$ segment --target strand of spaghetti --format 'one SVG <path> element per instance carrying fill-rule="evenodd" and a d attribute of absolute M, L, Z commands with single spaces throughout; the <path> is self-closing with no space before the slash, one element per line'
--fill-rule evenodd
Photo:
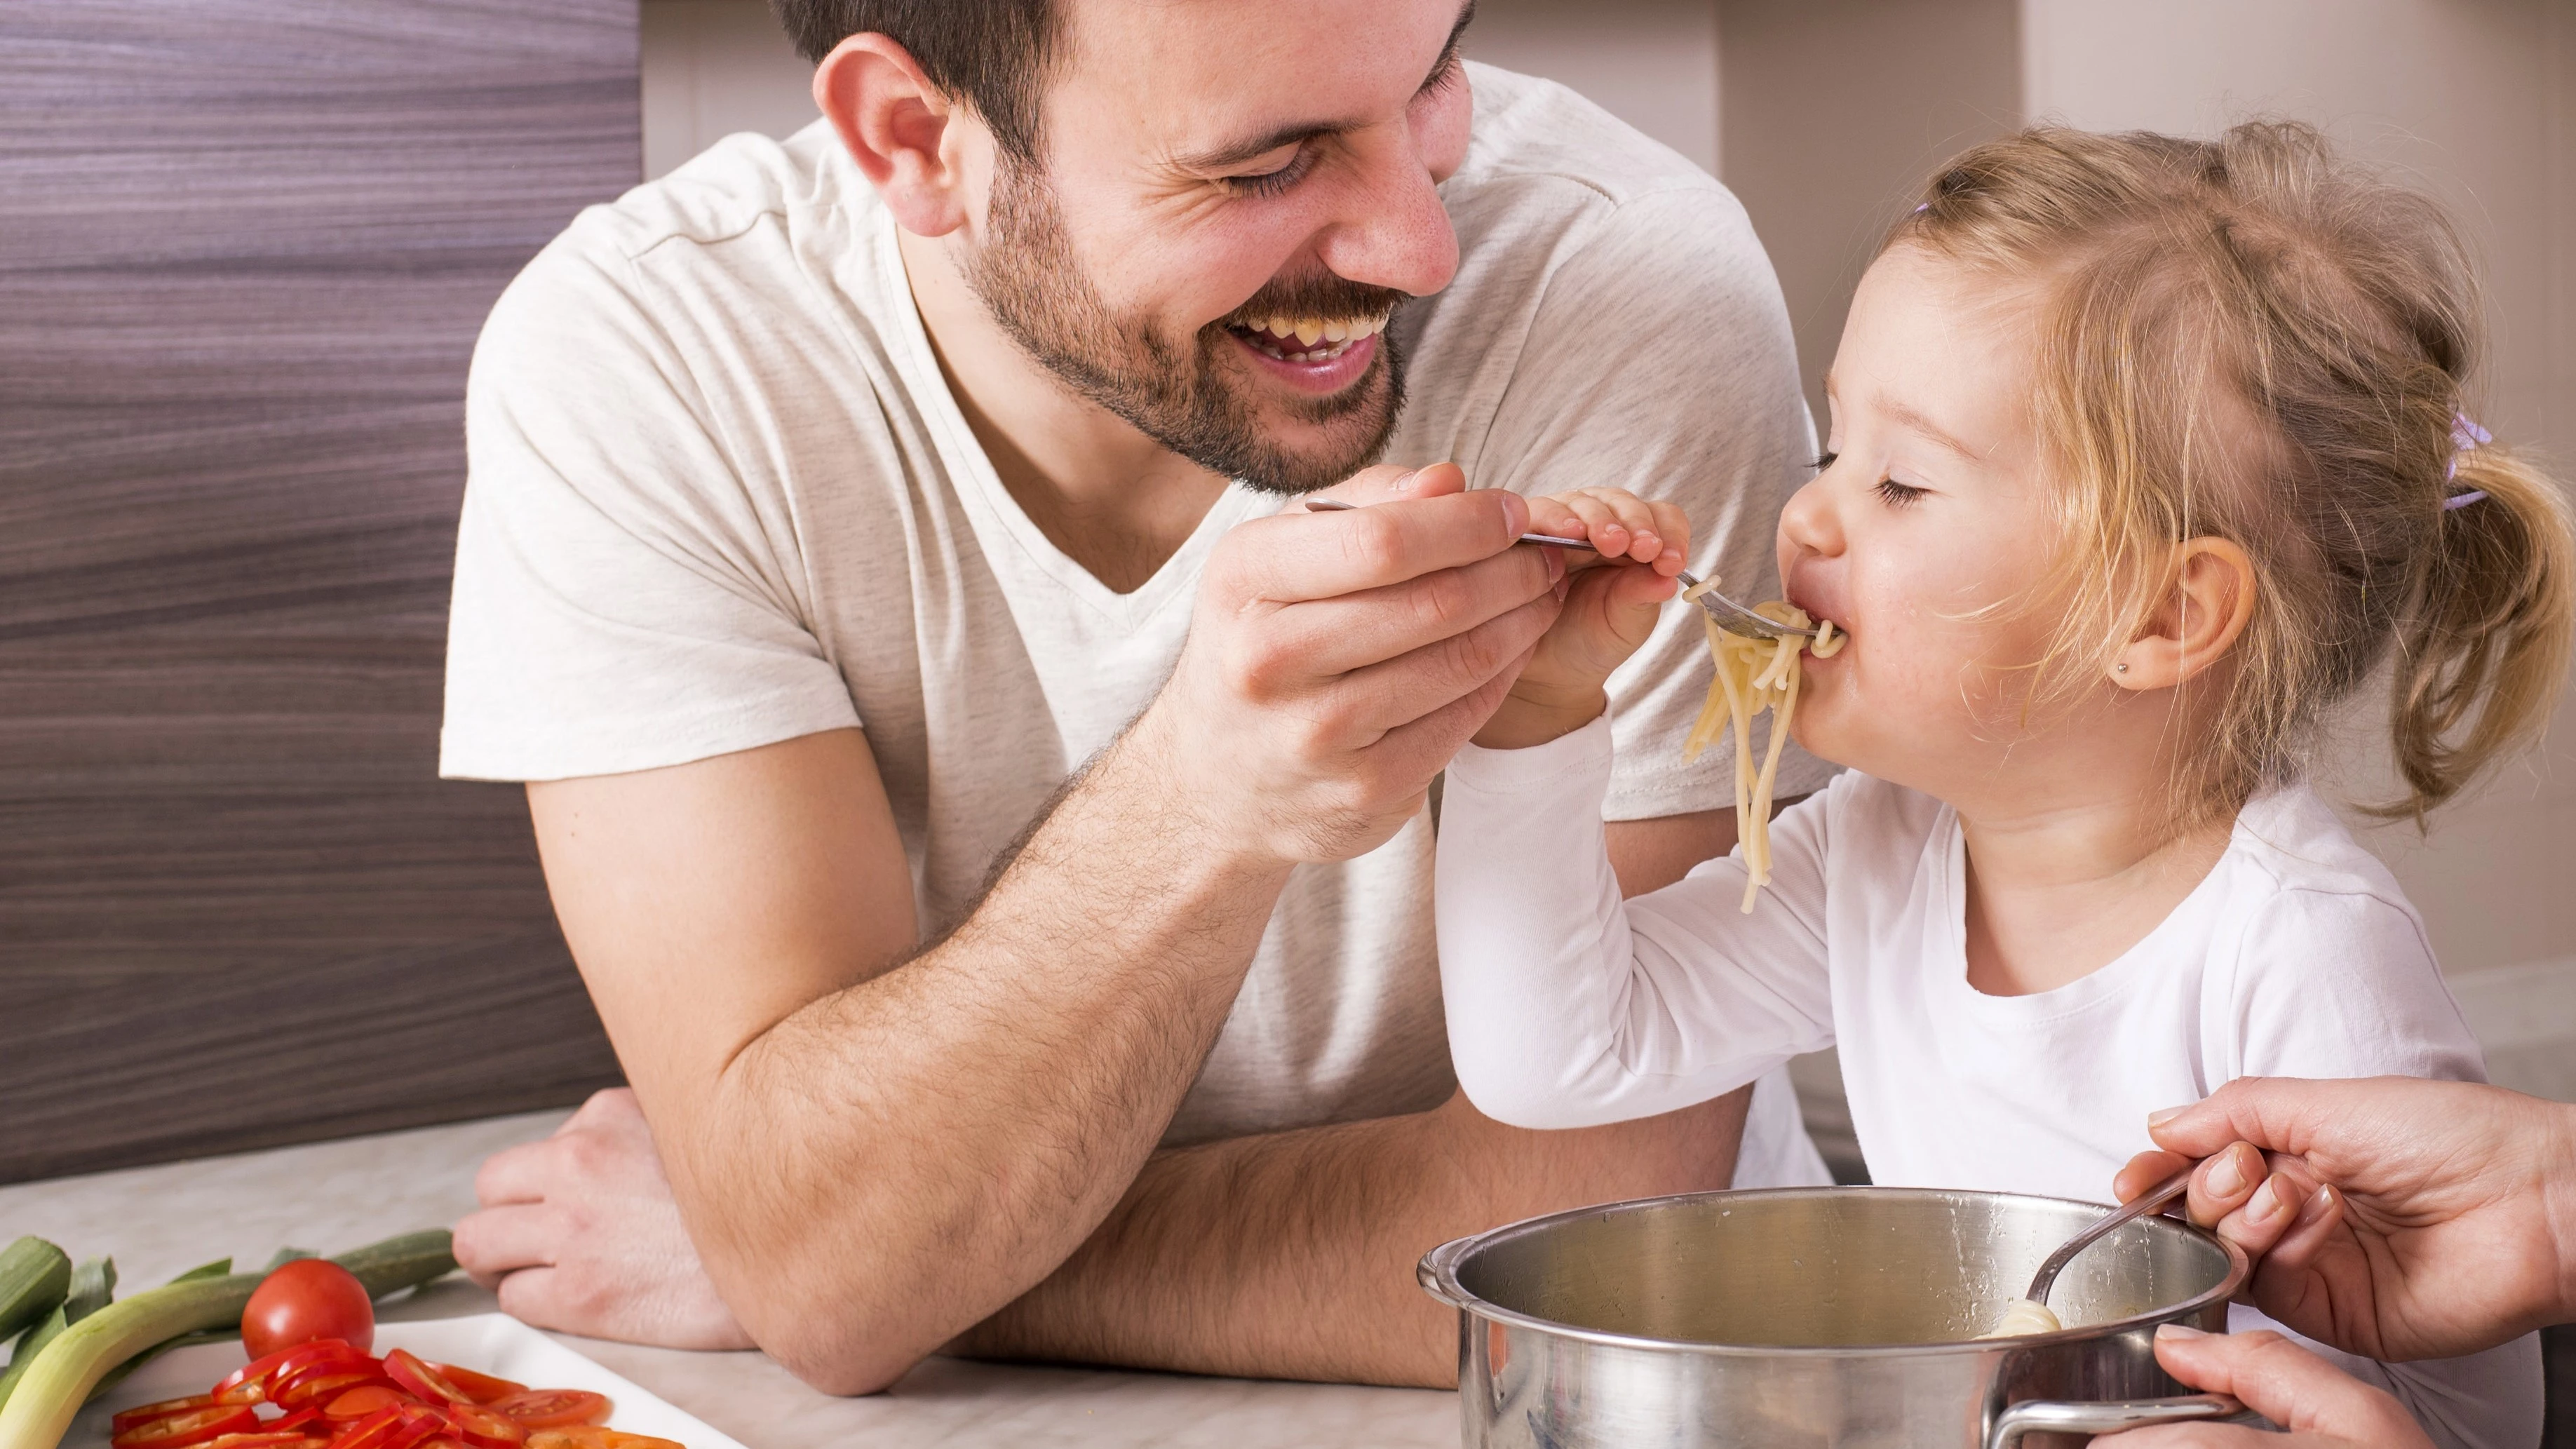
<path fill-rule="evenodd" d="M 1760 856 L 1758 871 L 1750 883 L 1741 909 L 1750 914 L 1755 890 L 1769 883 L 1772 872 L 1772 859 L 1768 826 L 1776 782 L 1776 774 L 1784 743 L 1789 736 L 1803 672 L 1793 666 L 1787 673 L 1781 696 L 1773 705 L 1773 718 L 1765 758 L 1758 778 L 1753 814 L 1764 824 L 1759 832 Z M 1786 652 L 1794 659 L 1796 649 L 1793 644 Z"/>
<path fill-rule="evenodd" d="M 1695 760 L 1718 736 L 1732 719 L 1726 693 L 1713 682 L 1704 701 L 1703 706 L 1686 739 L 1684 751 L 1686 761 Z M 1713 660 L 1719 669 L 1723 668 L 1714 621 L 1703 618 Z"/>

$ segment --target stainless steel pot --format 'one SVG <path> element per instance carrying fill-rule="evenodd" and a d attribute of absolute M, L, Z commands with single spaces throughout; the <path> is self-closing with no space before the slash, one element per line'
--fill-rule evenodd
<path fill-rule="evenodd" d="M 2239 1414 L 2234 1400 L 2185 1392 L 2152 1360 L 2152 1334 L 2167 1321 L 2223 1332 L 2228 1302 L 2249 1272 L 2242 1251 L 2174 1219 L 2146 1218 L 2117 1230 L 2073 1261 L 2050 1300 L 2069 1328 L 2056 1334 L 1977 1343 L 2051 1250 L 2104 1210 L 2100 1206 L 2027 1196 L 1914 1189 L 1827 1188 L 1693 1194 L 1601 1206 L 1537 1218 L 1439 1246 L 1420 1262 L 1421 1285 L 1461 1311 L 1461 1401 L 1467 1449 L 1772 1449 L 2000 1446 L 2083 1443 L 2090 1434 L 2148 1423 Z"/>

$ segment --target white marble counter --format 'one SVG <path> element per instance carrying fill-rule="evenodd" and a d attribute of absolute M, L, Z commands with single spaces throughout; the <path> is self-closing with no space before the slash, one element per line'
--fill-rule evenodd
<path fill-rule="evenodd" d="M 990 1365 L 934 1357 L 881 1396 L 840 1400 L 810 1390 L 758 1353 L 696 1354 L 565 1337 L 563 1341 L 756 1449 L 802 1449 L 858 1443 L 895 1449 L 916 1445 L 1007 1446 L 1011 1449 L 1074 1449 L 1094 1445 L 1221 1445 L 1228 1449 L 1349 1445 L 1380 1449 L 1450 1449 L 1459 1435 L 1455 1397 L 1449 1393 Z M 112 1253 L 126 1285 L 151 1284 L 226 1253 L 255 1265 L 286 1244 L 334 1253 L 409 1229 L 452 1222 L 473 1207 L 472 1172 L 489 1151 L 550 1132 L 562 1113 L 545 1113 L 0 1188 L 0 1242 L 28 1232 L 56 1241 L 76 1258 Z M 385 1309 L 388 1317 L 440 1317 L 492 1311 L 492 1296 L 459 1278 Z"/>

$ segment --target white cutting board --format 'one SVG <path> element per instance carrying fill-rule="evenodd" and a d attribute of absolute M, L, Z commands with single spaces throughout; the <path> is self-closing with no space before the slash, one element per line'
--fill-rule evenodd
<path fill-rule="evenodd" d="M 745 1449 L 739 1443 L 597 1363 L 503 1313 L 446 1319 L 378 1323 L 372 1348 L 378 1355 L 399 1346 L 430 1362 L 452 1364 L 540 1388 L 584 1389 L 600 1393 L 612 1400 L 611 1428 L 678 1441 L 689 1449 Z M 151 1362 L 80 1414 L 63 1442 L 64 1449 L 107 1449 L 112 1414 L 122 1409 L 209 1391 L 218 1381 L 245 1363 L 244 1349 L 237 1340 L 178 1349 Z"/>

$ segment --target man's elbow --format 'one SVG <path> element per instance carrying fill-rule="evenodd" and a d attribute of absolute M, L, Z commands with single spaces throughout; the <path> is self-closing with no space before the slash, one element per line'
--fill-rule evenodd
<path fill-rule="evenodd" d="M 867 1305 L 846 1300 L 835 1303 L 801 1300 L 802 1295 L 782 1294 L 770 1299 L 769 1311 L 741 1314 L 747 1332 L 763 1351 L 807 1385 L 833 1396 L 856 1396 L 885 1391 L 937 1347 L 937 1336 L 870 1333 L 871 1324 L 881 1327 L 884 1320 Z"/>

